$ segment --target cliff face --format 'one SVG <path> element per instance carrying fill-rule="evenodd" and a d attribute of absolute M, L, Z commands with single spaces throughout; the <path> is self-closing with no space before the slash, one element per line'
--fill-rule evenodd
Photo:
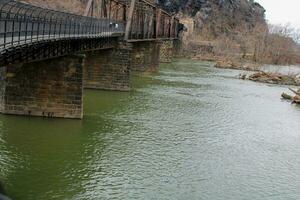
<path fill-rule="evenodd" d="M 158 0 L 158 3 L 165 9 L 171 12 L 175 13 L 179 12 L 192 17 L 195 19 L 196 28 L 201 29 L 209 27 L 214 34 L 229 32 L 238 27 L 248 28 L 250 29 L 256 25 L 257 23 L 261 23 L 265 24 L 265 9 L 259 4 L 252 0 Z"/>
<path fill-rule="evenodd" d="M 229 33 L 238 29 L 251 29 L 257 24 L 266 24 L 264 16 L 265 9 L 253 0 L 157 0 L 157 3 L 166 10 L 173 13 L 180 13 L 183 15 L 188 16 L 193 18 L 195 22 L 195 26 L 196 30 L 205 30 L 214 36 L 217 36 L 224 33 Z M 71 12 L 78 14 L 83 14 L 86 5 L 89 0 L 19 0 L 21 1 L 48 8 L 62 11 Z M 97 12 L 97 4 L 101 0 L 96 0 L 95 15 Z"/>

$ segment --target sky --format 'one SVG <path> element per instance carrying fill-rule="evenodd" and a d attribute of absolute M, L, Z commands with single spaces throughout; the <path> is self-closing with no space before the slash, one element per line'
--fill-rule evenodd
<path fill-rule="evenodd" d="M 291 26 L 297 29 L 300 29 L 300 0 L 256 0 L 256 2 L 260 3 L 266 10 L 266 17 L 269 23 L 276 24 L 285 24 L 290 23 Z"/>

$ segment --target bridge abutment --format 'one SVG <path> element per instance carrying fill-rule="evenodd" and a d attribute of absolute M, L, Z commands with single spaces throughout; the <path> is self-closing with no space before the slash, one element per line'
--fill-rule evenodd
<path fill-rule="evenodd" d="M 172 62 L 174 46 L 173 40 L 163 40 L 161 45 L 160 52 L 160 62 L 164 63 L 168 63 Z"/>
<path fill-rule="evenodd" d="M 84 88 L 95 89 L 111 90 L 122 91 L 130 91 L 130 57 L 132 48 L 131 44 L 123 42 L 119 42 L 113 49 L 109 49 L 99 50 L 91 52 L 86 53 L 86 61 L 84 67 Z"/>
<path fill-rule="evenodd" d="M 84 56 L 80 55 L 68 56 L 26 64 L 16 64 L 0 68 L 0 112 L 6 114 L 50 117 L 73 118 L 81 119 L 83 116 L 83 102 L 82 95 L 83 91 L 82 72 L 84 61 Z"/>
<path fill-rule="evenodd" d="M 133 44 L 133 48 L 131 58 L 132 62 L 131 63 L 131 69 L 134 71 L 142 71 L 140 72 L 149 71 L 156 71 L 158 70 L 160 53 L 161 42 L 159 41 L 146 41 L 140 42 L 142 41 L 138 42 L 134 42 Z"/>

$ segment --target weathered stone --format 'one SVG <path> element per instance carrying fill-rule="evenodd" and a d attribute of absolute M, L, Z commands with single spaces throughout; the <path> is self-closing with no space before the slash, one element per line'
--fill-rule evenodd
<path fill-rule="evenodd" d="M 249 76 L 249 80 L 255 81 L 257 82 L 261 82 L 273 84 L 290 85 L 297 85 L 297 84 L 294 77 L 293 76 L 285 75 L 277 73 L 273 73 L 260 71 L 260 72 L 255 73 Z"/>
<path fill-rule="evenodd" d="M 26 64 L 18 64 L 0 67 L 0 113 L 8 114 L 49 117 L 78 118 L 83 118 L 82 97 L 84 87 L 87 88 L 124 91 L 130 90 L 130 70 L 143 71 L 157 71 L 161 54 L 164 62 L 171 62 L 173 47 L 173 41 L 144 41 L 134 43 L 118 42 L 114 48 L 89 52 L 83 55 L 78 55 L 68 56 Z M 161 44 L 165 47 L 160 51 Z"/>
<path fill-rule="evenodd" d="M 78 118 L 82 118 L 83 114 L 82 95 L 83 91 L 82 78 L 82 70 L 84 61 L 84 57 L 80 56 L 68 56 L 64 57 L 43 61 L 26 64 L 12 65 L 1 67 L 0 72 L 0 112 L 6 114 L 25 115 L 49 117 Z"/>
<path fill-rule="evenodd" d="M 134 71 L 143 71 L 141 72 L 148 71 L 157 71 L 159 64 L 159 54 L 160 50 L 161 42 L 157 41 L 144 41 L 140 42 L 137 42 L 133 43 L 133 48 L 131 56 L 131 69 Z"/>
<path fill-rule="evenodd" d="M 164 63 L 168 63 L 172 62 L 173 52 L 173 40 L 164 40 L 161 45 L 160 52 L 160 62 Z"/>
<path fill-rule="evenodd" d="M 0 113 L 3 112 L 4 106 L 4 101 L 5 87 L 6 83 L 5 85 L 5 70 L 7 70 L 3 67 L 1 68 L 0 66 Z"/>
<path fill-rule="evenodd" d="M 130 91 L 130 57 L 132 48 L 130 44 L 126 43 L 120 43 L 113 49 L 108 49 L 95 51 L 87 53 L 86 61 L 84 67 L 84 88 L 97 89 L 111 90 L 124 91 Z"/>
<path fill-rule="evenodd" d="M 182 57 L 182 52 L 183 54 L 182 50 L 183 48 L 183 44 L 182 40 L 176 39 L 178 40 L 174 40 L 173 43 L 173 57 Z"/>

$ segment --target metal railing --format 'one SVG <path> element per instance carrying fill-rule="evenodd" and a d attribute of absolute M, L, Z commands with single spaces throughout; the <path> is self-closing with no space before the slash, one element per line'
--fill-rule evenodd
<path fill-rule="evenodd" d="M 179 20 L 170 14 L 161 9 L 156 5 L 151 3 L 146 0 L 137 0 L 135 4 L 135 9 L 133 13 L 132 25 L 130 31 L 129 40 L 153 39 L 163 39 L 170 38 L 168 39 L 177 38 L 177 27 L 179 23 Z"/>
<path fill-rule="evenodd" d="M 46 9 L 13 0 L 0 0 L 0 51 L 8 48 L 22 45 L 30 43 L 48 40 L 70 39 L 93 38 L 99 38 L 112 37 L 116 35 L 121 35 L 124 33 L 125 21 L 123 20 L 110 18 L 110 16 L 106 18 L 100 18 L 86 17 L 78 15 Z"/>

